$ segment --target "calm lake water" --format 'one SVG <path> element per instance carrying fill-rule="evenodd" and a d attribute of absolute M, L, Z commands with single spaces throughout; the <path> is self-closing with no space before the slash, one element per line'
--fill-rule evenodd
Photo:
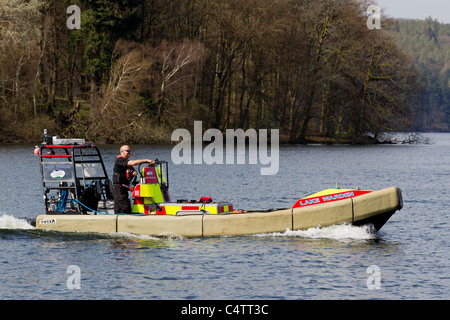
<path fill-rule="evenodd" d="M 169 161 L 171 199 L 197 199 L 201 196 L 210 196 L 215 200 L 231 201 L 235 208 L 250 209 L 284 208 L 292 206 L 299 198 L 335 185 L 375 190 L 397 185 L 403 190 L 404 208 L 395 214 L 378 233 L 367 227 L 340 226 L 302 231 L 288 230 L 284 233 L 190 239 L 184 238 L 159 238 L 126 234 L 104 235 L 92 233 L 64 233 L 36 230 L 30 224 L 43 210 L 39 163 L 31 145 L 0 145 L 0 299 L 287 299 L 450 299 L 449 232 L 450 228 L 448 198 L 450 194 L 450 134 L 426 134 L 434 139 L 434 144 L 426 145 L 325 146 L 280 146 L 278 174 L 270 176 L 259 175 L 262 164 L 225 165 L 170 165 L 172 146 L 132 146 L 134 159 L 146 157 Z M 100 146 L 105 163 L 111 172 L 118 146 Z M 71 266 L 76 266 L 80 272 L 80 288 L 70 288 Z"/>

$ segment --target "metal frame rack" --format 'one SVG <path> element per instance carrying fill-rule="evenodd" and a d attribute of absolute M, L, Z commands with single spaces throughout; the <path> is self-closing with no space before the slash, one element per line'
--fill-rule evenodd
<path fill-rule="evenodd" d="M 47 143 L 39 147 L 40 165 L 43 186 L 44 202 L 46 214 L 81 214 L 90 211 L 80 201 L 83 191 L 90 187 L 95 188 L 100 201 L 112 199 L 112 195 L 110 191 L 110 182 L 100 152 L 96 146 L 92 144 L 51 144 Z"/>

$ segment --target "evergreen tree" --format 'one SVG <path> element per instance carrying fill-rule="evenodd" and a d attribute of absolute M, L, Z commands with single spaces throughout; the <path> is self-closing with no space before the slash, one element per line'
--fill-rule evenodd
<path fill-rule="evenodd" d="M 107 78 L 111 63 L 112 52 L 116 41 L 122 38 L 134 38 L 134 31 L 139 27 L 141 19 L 139 8 L 140 1 L 136 0 L 81 0 L 82 4 L 82 25 L 81 32 L 85 41 L 85 49 L 84 56 L 86 59 L 86 71 L 90 74 L 91 88 L 90 95 L 91 107 L 95 107 L 97 100 L 100 86 Z"/>

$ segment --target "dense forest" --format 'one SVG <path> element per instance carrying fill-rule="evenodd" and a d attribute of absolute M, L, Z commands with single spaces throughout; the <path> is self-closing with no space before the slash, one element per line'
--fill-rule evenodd
<path fill-rule="evenodd" d="M 396 43 L 407 53 L 413 57 L 414 63 L 418 68 L 424 80 L 424 89 L 421 97 L 421 101 L 415 122 L 415 130 L 422 131 L 450 131 L 450 24 L 442 24 L 430 17 L 422 21 L 418 20 L 398 20 L 394 21 L 390 28 Z"/>
<path fill-rule="evenodd" d="M 43 128 L 62 137 L 72 136 L 83 137 L 98 143 L 169 143 L 172 131 L 177 128 L 192 129 L 194 120 L 203 120 L 203 129 L 254 128 L 279 128 L 281 141 L 292 143 L 306 143 L 312 139 L 356 143 L 365 142 L 368 134 L 376 138 L 382 132 L 403 130 L 448 130 L 449 54 L 449 26 L 431 21 L 382 21 L 381 29 L 368 28 L 368 1 L 358 0 L 106 0 L 99 1 L 86 0 L 0 0 L 0 142 L 35 142 L 40 140 Z M 67 9 L 74 4 L 81 9 L 80 29 L 76 27 L 76 11 Z"/>

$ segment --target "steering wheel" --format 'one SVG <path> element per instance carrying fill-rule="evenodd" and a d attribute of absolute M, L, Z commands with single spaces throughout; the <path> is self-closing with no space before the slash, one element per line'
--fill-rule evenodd
<path fill-rule="evenodd" d="M 149 162 L 147 162 L 139 164 L 138 168 L 138 172 L 140 176 L 140 179 L 145 178 L 142 173 L 142 172 L 141 168 L 142 164 L 149 164 Z M 154 160 L 155 163 L 152 165 L 155 165 L 159 163 L 159 160 L 157 159 Z M 149 166 L 151 165 L 146 165 Z"/>

